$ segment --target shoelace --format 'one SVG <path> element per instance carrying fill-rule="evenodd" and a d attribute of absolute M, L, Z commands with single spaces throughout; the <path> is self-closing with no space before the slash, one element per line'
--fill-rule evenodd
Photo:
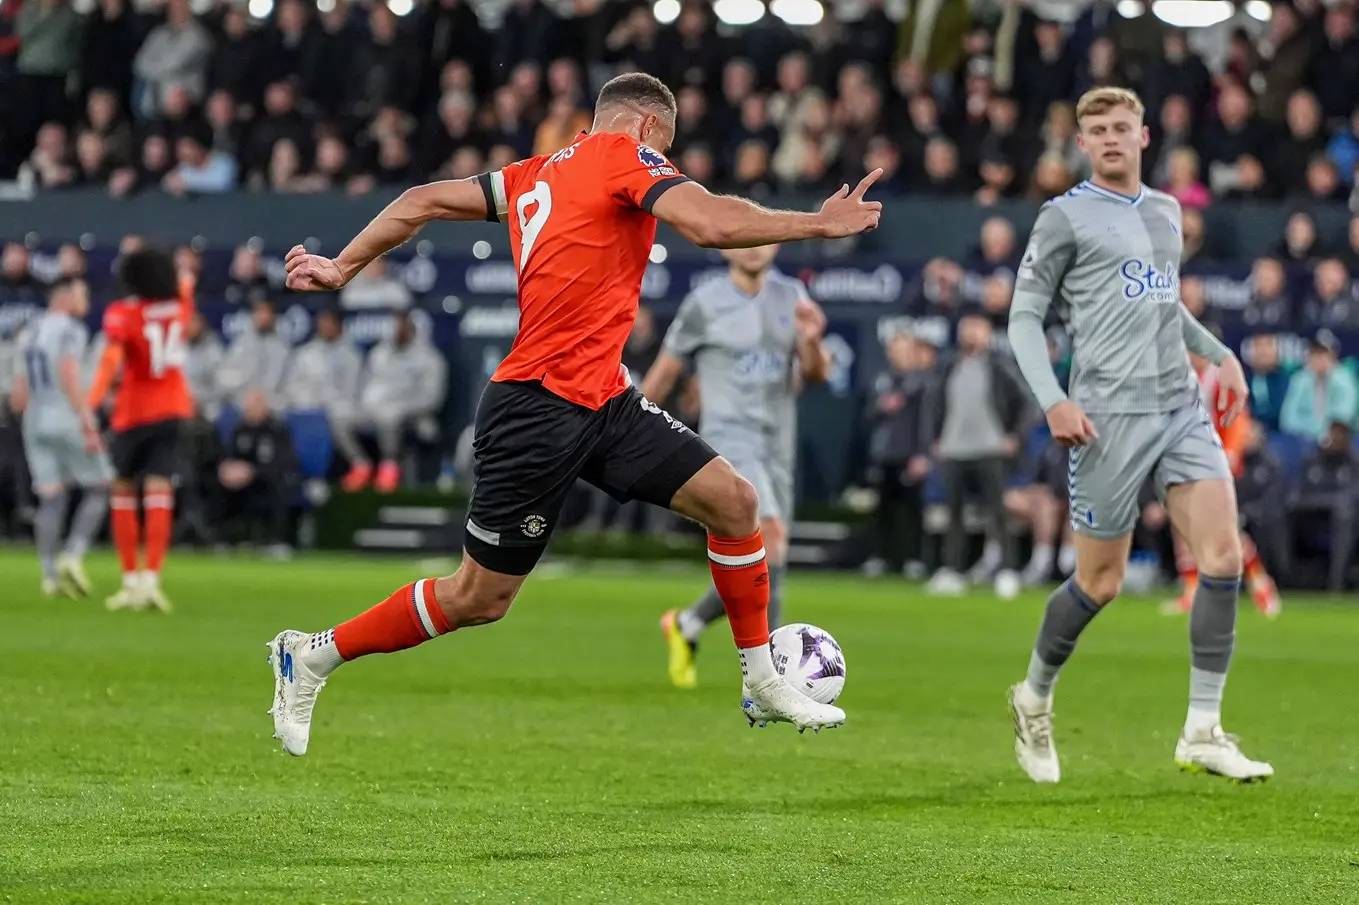
<path fill-rule="evenodd" d="M 300 721 L 309 718 L 314 706 L 317 695 L 326 683 L 326 679 L 318 679 L 314 684 L 301 680 L 297 684 L 297 690 L 289 716 Z"/>
<path fill-rule="evenodd" d="M 1023 715 L 1026 732 L 1029 736 L 1034 746 L 1046 750 L 1051 748 L 1052 728 L 1052 713 Z"/>

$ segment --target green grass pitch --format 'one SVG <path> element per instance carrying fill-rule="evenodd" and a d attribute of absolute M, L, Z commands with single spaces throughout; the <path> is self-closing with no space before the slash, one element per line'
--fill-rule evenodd
<path fill-rule="evenodd" d="M 736 664 L 722 626 L 700 651 L 701 690 L 679 693 L 666 684 L 656 616 L 701 591 L 706 573 L 560 573 L 532 579 L 506 622 L 457 634 L 403 655 L 373 658 L 341 669 L 320 698 L 309 757 L 291 760 L 272 742 L 265 643 L 281 628 L 324 629 L 421 574 L 413 562 L 326 558 L 282 564 L 172 556 L 166 586 L 180 609 L 172 616 L 105 613 L 98 604 L 41 601 L 30 552 L 0 554 L 0 902 L 71 903 L 807 903 L 1359 903 L 1359 722 L 1355 718 L 1359 610 L 1327 603 L 1296 604 L 1272 625 L 1244 606 L 1227 706 L 1228 727 L 1279 771 L 1270 785 L 1242 787 L 1177 772 L 1171 758 L 1188 686 L 1186 624 L 1143 601 L 1125 601 L 1094 624 L 1058 688 L 1057 726 L 1065 777 L 1060 787 L 1033 787 L 1015 767 L 1004 690 L 1022 672 L 1043 600 L 931 602 L 906 583 L 793 574 L 788 583 L 788 616 L 829 628 L 847 651 L 846 729 L 801 737 L 787 726 L 751 731 L 738 710 Z M 106 591 L 115 581 L 112 559 L 99 558 L 92 571 Z"/>

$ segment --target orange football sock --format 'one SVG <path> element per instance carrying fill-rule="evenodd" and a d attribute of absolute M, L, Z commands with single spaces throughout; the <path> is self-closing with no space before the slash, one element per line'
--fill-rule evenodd
<path fill-rule="evenodd" d="M 767 613 L 770 591 L 765 551 L 761 532 L 757 530 L 743 538 L 727 539 L 710 536 L 708 540 L 709 564 L 715 587 L 725 609 L 737 648 L 750 649 L 767 645 L 769 640 Z"/>
<path fill-rule="evenodd" d="M 421 579 L 398 590 L 382 602 L 334 629 L 334 646 L 343 660 L 348 661 L 371 654 L 396 652 L 413 647 L 447 632 L 452 628 L 435 600 L 435 579 Z"/>
<path fill-rule="evenodd" d="M 1269 578 L 1258 549 L 1250 537 L 1243 533 L 1241 537 L 1243 557 L 1243 570 L 1244 576 L 1249 585 L 1253 586 L 1261 581 Z"/>
<path fill-rule="evenodd" d="M 155 491 L 144 494 L 143 501 L 146 517 L 146 563 L 148 571 L 159 574 L 172 536 L 173 514 L 173 494 L 165 491 Z"/>
<path fill-rule="evenodd" d="M 110 503 L 112 536 L 124 575 L 131 575 L 138 571 L 138 557 L 140 541 L 140 529 L 137 500 L 133 493 L 114 491 L 111 495 Z"/>

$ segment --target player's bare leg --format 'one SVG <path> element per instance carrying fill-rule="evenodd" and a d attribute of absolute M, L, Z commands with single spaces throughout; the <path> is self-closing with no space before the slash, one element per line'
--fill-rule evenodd
<path fill-rule="evenodd" d="M 1114 600 L 1121 589 L 1131 545 L 1131 534 L 1111 539 L 1096 538 L 1076 533 L 1075 538 L 1077 558 L 1075 575 L 1057 588 L 1049 598 L 1033 651 L 1025 680 L 1011 688 L 1009 697 L 1015 731 L 1015 753 L 1020 765 L 1034 782 L 1047 783 L 1060 781 L 1060 766 L 1053 738 L 1052 705 L 1053 687 L 1063 667 L 1074 651 L 1079 636 L 1101 610 Z"/>
<path fill-rule="evenodd" d="M 135 482 L 130 479 L 120 478 L 113 482 L 110 501 L 112 538 L 119 557 L 122 573 L 121 588 L 105 601 L 109 610 L 137 610 L 148 606 L 140 579 L 139 564 L 141 528 Z"/>
<path fill-rule="evenodd" d="M 717 588 L 713 584 L 700 599 L 684 610 L 669 610 L 661 617 L 661 629 L 669 654 L 668 673 L 673 685 L 683 689 L 695 688 L 697 684 L 695 657 L 698 641 L 707 627 L 725 616 L 726 610 Z M 787 532 L 783 520 L 777 517 L 761 517 L 759 523 L 765 546 L 769 577 L 768 624 L 771 630 L 781 624 L 783 578 L 786 572 L 787 546 Z"/>
<path fill-rule="evenodd" d="M 744 680 L 743 708 L 752 725 L 778 721 L 794 723 L 800 730 L 834 727 L 844 723 L 845 713 L 835 706 L 817 704 L 787 683 L 774 667 L 768 644 L 769 575 L 764 540 L 758 524 L 758 500 L 754 487 L 737 473 L 724 458 L 712 459 L 677 492 L 670 505 L 673 510 L 704 525 L 708 532 L 709 562 L 714 584 L 724 604 L 740 658 Z"/>
<path fill-rule="evenodd" d="M 1281 611 L 1281 599 L 1275 582 L 1264 566 L 1263 560 L 1256 544 L 1247 532 L 1242 531 L 1240 535 L 1243 563 L 1243 575 L 1247 588 L 1258 611 L 1269 619 L 1277 618 Z"/>
<path fill-rule="evenodd" d="M 371 654 L 394 653 L 411 648 L 454 630 L 493 623 L 506 615 L 526 576 L 494 573 L 466 555 L 457 571 L 446 577 L 421 579 L 400 588 L 382 602 L 335 628 L 314 634 L 293 630 L 281 632 L 268 645 L 275 681 L 274 699 L 269 712 L 274 716 L 274 737 L 281 740 L 284 751 L 299 757 L 306 753 L 316 698 L 330 674 L 346 662 Z"/>
<path fill-rule="evenodd" d="M 1228 669 L 1233 649 L 1242 564 L 1238 517 L 1234 486 L 1228 479 L 1211 479 L 1174 485 L 1167 491 L 1167 507 L 1173 524 L 1188 543 L 1200 573 L 1190 619 L 1192 661 L 1188 712 L 1184 728 L 1175 750 L 1175 760 L 1183 769 L 1219 775 L 1241 782 L 1265 780 L 1274 774 L 1270 764 L 1251 760 L 1240 749 L 1235 738 L 1222 731 L 1221 706 Z"/>
<path fill-rule="evenodd" d="M 1162 612 L 1168 615 L 1185 615 L 1190 613 L 1198 584 L 1199 572 L 1190 545 L 1180 532 L 1172 528 L 1171 534 L 1180 591 L 1176 598 L 1165 601 L 1162 606 Z"/>

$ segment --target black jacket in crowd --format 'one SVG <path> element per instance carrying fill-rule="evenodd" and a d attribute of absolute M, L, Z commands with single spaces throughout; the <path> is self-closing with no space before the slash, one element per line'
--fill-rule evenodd
<path fill-rule="evenodd" d="M 934 394 L 934 384 L 940 380 L 937 370 L 900 372 L 888 370 L 877 376 L 870 394 L 867 415 L 869 427 L 867 456 L 870 466 L 889 466 L 900 469 L 914 456 L 929 456 L 928 435 L 924 419 L 926 398 Z"/>
<path fill-rule="evenodd" d="M 252 424 L 242 421 L 236 430 L 229 448 L 225 451 L 224 458 L 244 461 L 253 465 L 256 473 L 256 483 L 273 487 L 282 487 L 294 483 L 298 474 L 298 464 L 288 429 L 278 418 L 271 418 L 259 424 Z"/>
<path fill-rule="evenodd" d="M 992 349 L 982 353 L 991 367 L 992 398 L 977 401 L 992 406 L 1005 433 L 1017 437 L 1022 455 L 1029 428 L 1036 423 L 1037 407 L 1025 383 L 1008 357 Z M 924 417 L 927 445 L 932 446 L 941 436 L 946 416 L 946 387 L 953 370 L 964 356 L 957 354 L 945 365 L 924 401 L 925 408 Z"/>
<path fill-rule="evenodd" d="M 1276 513 L 1282 511 L 1288 479 L 1282 461 L 1264 448 L 1253 452 L 1245 452 L 1242 461 L 1242 473 L 1236 480 L 1237 496 L 1243 508 L 1262 504 L 1272 507 Z"/>

